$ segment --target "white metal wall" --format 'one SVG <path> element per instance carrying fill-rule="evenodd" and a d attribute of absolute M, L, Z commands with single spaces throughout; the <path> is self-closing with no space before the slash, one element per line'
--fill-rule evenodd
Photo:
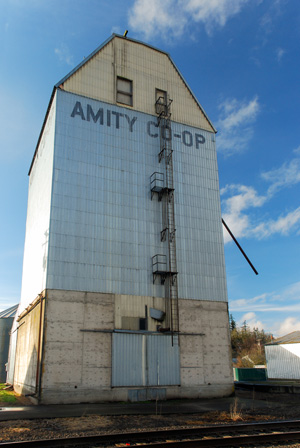
<path fill-rule="evenodd" d="M 21 298 L 12 328 L 12 334 L 10 340 L 8 371 L 7 381 L 13 384 L 17 337 L 17 333 L 16 329 L 19 324 L 15 321 L 23 310 L 45 289 L 46 285 L 47 262 L 51 199 L 53 166 L 54 139 L 55 131 L 56 97 L 55 97 L 52 104 L 42 138 L 39 145 L 38 152 L 29 180 L 27 215 L 23 267 Z"/>
<path fill-rule="evenodd" d="M 29 186 L 26 229 L 22 282 L 21 300 L 18 315 L 29 305 L 46 286 L 46 279 L 49 231 L 52 184 L 54 140 L 55 128 L 56 98 L 54 98 L 52 105 L 41 141 L 39 145 L 38 156 L 37 156 L 29 178 Z"/>
<path fill-rule="evenodd" d="M 267 363 L 267 368 L 268 378 L 289 379 L 300 379 L 300 343 L 295 344 L 269 345 L 265 346 L 266 359 Z"/>
<path fill-rule="evenodd" d="M 159 281 L 153 286 L 151 257 L 157 253 L 166 253 L 166 244 L 160 241 L 161 221 L 161 205 L 155 197 L 151 202 L 150 187 L 150 175 L 162 169 L 158 162 L 159 143 L 156 117 L 64 92 L 58 90 L 53 194 L 52 198 L 47 288 L 164 297 L 164 288 Z M 227 301 L 217 166 L 214 134 L 173 122 L 174 175 L 179 283 L 179 297 L 221 301 Z"/>

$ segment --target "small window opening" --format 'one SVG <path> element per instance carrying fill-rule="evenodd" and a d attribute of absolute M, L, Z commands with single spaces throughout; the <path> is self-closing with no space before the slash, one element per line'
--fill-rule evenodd
<path fill-rule="evenodd" d="M 124 78 L 118 77 L 117 78 L 117 102 L 123 104 L 131 106 L 133 105 L 133 90 L 132 81 Z"/>
<path fill-rule="evenodd" d="M 147 330 L 147 318 L 139 318 L 139 330 Z"/>
<path fill-rule="evenodd" d="M 160 114 L 161 113 L 166 111 L 167 101 L 167 92 L 159 89 L 156 89 L 155 92 L 155 105 L 156 113 Z"/>

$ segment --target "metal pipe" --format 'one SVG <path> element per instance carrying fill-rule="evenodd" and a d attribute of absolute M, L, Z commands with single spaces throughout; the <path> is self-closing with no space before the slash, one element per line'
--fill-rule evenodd
<path fill-rule="evenodd" d="M 236 244 L 245 258 L 256 275 L 258 275 L 258 273 L 257 271 L 251 262 L 242 248 L 227 225 L 222 217 L 222 222 L 224 226 Z"/>
<path fill-rule="evenodd" d="M 41 345 L 40 364 L 39 373 L 38 388 L 37 395 L 38 403 L 40 403 L 42 387 L 41 388 L 43 366 L 44 358 L 44 351 L 45 339 L 46 315 L 46 311 L 48 295 L 47 290 L 46 288 L 44 296 L 42 301 L 44 301 L 43 314 L 43 322 L 41 340 Z"/>

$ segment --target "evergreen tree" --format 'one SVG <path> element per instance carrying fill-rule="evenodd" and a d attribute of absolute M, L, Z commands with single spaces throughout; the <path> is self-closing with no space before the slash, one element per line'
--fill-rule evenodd
<path fill-rule="evenodd" d="M 237 324 L 231 313 L 229 317 L 229 322 L 231 337 L 232 356 L 237 359 L 234 367 L 252 367 L 255 365 L 265 365 L 266 362 L 265 357 L 264 345 L 272 340 L 272 335 L 264 332 L 264 330 L 260 330 L 257 328 L 250 329 L 245 320 L 240 328 Z"/>
<path fill-rule="evenodd" d="M 236 327 L 236 321 L 234 319 L 232 314 L 230 314 L 229 317 L 230 330 L 233 331 Z"/>

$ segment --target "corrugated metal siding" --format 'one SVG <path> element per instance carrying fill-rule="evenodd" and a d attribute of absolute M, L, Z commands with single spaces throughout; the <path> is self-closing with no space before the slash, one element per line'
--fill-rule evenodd
<path fill-rule="evenodd" d="M 172 347 L 172 340 L 171 336 L 152 335 L 147 337 L 147 350 L 148 372 L 148 385 L 152 386 L 171 385 L 180 385 L 180 366 L 179 353 L 178 338 L 174 335 L 174 342 Z"/>
<path fill-rule="evenodd" d="M 155 335 L 137 334 L 115 333 L 113 336 L 112 359 L 112 387 L 125 386 L 149 386 L 180 385 L 180 380 L 179 348 L 176 339 L 173 346 L 171 336 L 167 335 Z"/>
<path fill-rule="evenodd" d="M 9 345 L 8 358 L 8 365 L 7 378 L 6 380 L 9 384 L 13 384 L 14 380 L 15 360 L 16 351 L 17 337 L 17 331 L 15 331 L 11 333 Z M 14 321 L 13 326 L 14 324 L 18 324 Z"/>
<path fill-rule="evenodd" d="M 38 157 L 36 157 L 31 173 L 29 183 L 28 203 L 26 227 L 22 282 L 21 298 L 19 312 L 20 313 L 45 289 L 46 284 L 47 261 L 49 232 L 53 166 L 54 139 L 55 129 L 56 103 L 56 97 L 53 102 L 39 147 Z"/>
<path fill-rule="evenodd" d="M 131 334 L 127 334 L 113 334 L 112 359 L 112 386 L 146 386 L 146 337 L 143 335 Z"/>
<path fill-rule="evenodd" d="M 174 65 L 166 54 L 138 43 L 115 38 L 64 83 L 64 89 L 73 93 L 114 104 L 116 100 L 115 82 L 116 76 L 124 77 L 133 81 L 133 108 L 141 112 L 154 113 L 155 92 L 156 88 L 167 92 L 173 100 L 172 113 L 173 120 L 210 131 L 215 131 L 200 108 Z"/>
<path fill-rule="evenodd" d="M 267 368 L 268 378 L 289 379 L 300 379 L 300 344 L 286 344 L 282 345 L 269 345 L 265 346 L 266 357 L 267 363 Z"/>
<path fill-rule="evenodd" d="M 14 305 L 16 306 L 10 307 L 10 308 L 5 310 L 0 313 L 0 319 L 3 318 L 10 318 L 10 317 L 14 318 L 16 314 L 18 307 L 18 305 Z"/>
<path fill-rule="evenodd" d="M 158 253 L 166 253 L 167 246 L 160 241 L 161 221 L 161 205 L 155 197 L 151 202 L 150 187 L 150 175 L 161 168 L 158 162 L 159 143 L 155 126 L 156 117 L 60 91 L 58 91 L 58 100 L 53 195 L 52 200 L 50 240 L 47 288 L 164 297 L 164 286 L 158 281 L 153 286 L 152 271 L 152 256 Z M 177 257 L 179 297 L 203 300 L 227 301 L 226 282 L 216 152 L 212 133 L 174 123 L 172 128 L 173 136 Z M 101 109 L 103 113 L 103 124 L 87 116 L 88 104 L 96 114 Z M 205 136 L 205 144 L 196 144 L 196 133 Z M 77 112 L 71 116 L 77 103 Z"/>
<path fill-rule="evenodd" d="M 8 356 L 10 336 L 10 332 L 13 322 L 13 317 L 6 317 L 0 319 L 0 382 L 2 383 L 6 382 L 6 377 L 7 375 L 5 365 L 8 361 Z"/>
<path fill-rule="evenodd" d="M 55 129 L 56 105 L 56 96 L 51 107 L 43 135 L 39 144 L 38 157 L 36 157 L 31 172 L 29 182 L 28 200 L 25 243 L 24 249 L 22 282 L 21 299 L 17 314 L 19 315 L 46 287 L 47 265 L 48 246 L 51 200 L 53 168 L 54 139 Z M 17 330 L 18 324 L 15 318 L 12 329 L 13 334 L 11 338 L 10 347 L 8 373 L 8 382 L 13 383 L 14 375 L 15 360 L 17 336 Z"/>

